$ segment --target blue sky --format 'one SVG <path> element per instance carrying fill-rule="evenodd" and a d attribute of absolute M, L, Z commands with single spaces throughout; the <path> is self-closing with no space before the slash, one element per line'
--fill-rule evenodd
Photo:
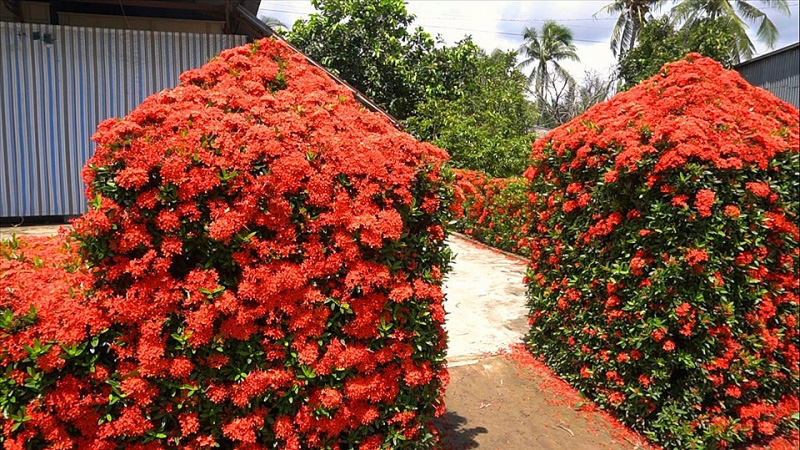
<path fill-rule="evenodd" d="M 475 0 L 471 1 L 455 0 L 406 0 L 407 9 L 418 17 L 415 23 L 433 35 L 440 34 L 447 44 L 451 44 L 471 34 L 474 41 L 488 51 L 498 48 L 504 50 L 517 49 L 522 42 L 521 34 L 524 27 L 540 26 L 547 19 L 555 20 L 571 28 L 573 32 L 580 62 L 567 62 L 563 65 L 577 78 L 581 78 L 586 70 L 609 74 L 616 61 L 609 47 L 609 39 L 616 17 L 598 15 L 592 16 L 611 0 L 533 0 L 523 1 Z M 765 11 L 779 29 L 780 37 L 775 49 L 799 41 L 800 0 L 788 0 L 791 16 L 786 16 L 756 0 L 750 2 Z M 280 1 L 262 0 L 259 13 L 280 19 L 289 26 L 298 19 L 306 17 L 315 10 L 309 0 L 286 0 Z M 754 38 L 755 26 L 751 25 L 751 38 L 755 42 L 757 54 L 768 52 L 768 48 Z M 665 13 L 670 9 L 668 5 L 661 10 Z"/>

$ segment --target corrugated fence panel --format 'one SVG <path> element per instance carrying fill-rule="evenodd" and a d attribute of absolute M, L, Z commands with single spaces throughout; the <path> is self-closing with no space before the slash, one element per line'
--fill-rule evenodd
<path fill-rule="evenodd" d="M 95 148 L 91 138 L 99 122 L 107 118 L 124 116 L 150 95 L 177 84 L 180 73 L 203 64 L 225 49 L 245 44 L 245 36 L 125 30 L 0 22 L 0 195 L 0 217 L 77 215 L 86 211 L 86 204 L 80 172 Z"/>
<path fill-rule="evenodd" d="M 750 83 L 768 90 L 783 100 L 793 104 L 796 108 L 800 108 L 800 47 L 796 46 L 789 49 L 752 62 L 747 62 L 736 68 L 745 79 Z"/>

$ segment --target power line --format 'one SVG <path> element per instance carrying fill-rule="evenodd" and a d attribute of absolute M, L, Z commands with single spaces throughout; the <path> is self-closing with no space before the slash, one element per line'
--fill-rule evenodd
<path fill-rule="evenodd" d="M 507 35 L 521 37 L 523 36 L 522 32 L 507 32 L 488 30 L 480 30 L 464 28 L 450 27 L 445 27 L 436 25 L 422 24 L 418 25 L 428 28 L 432 28 L 449 30 L 462 31 L 484 33 L 488 33 L 502 35 Z M 600 43 L 607 44 L 609 41 L 599 41 L 580 39 L 573 38 L 572 41 L 591 43 Z"/>
<path fill-rule="evenodd" d="M 586 18 L 505 18 L 502 17 L 498 18 L 487 18 L 486 20 L 505 22 L 544 22 L 548 21 L 563 22 L 608 21 L 618 20 L 616 17 Z M 264 11 L 279 12 L 305 16 L 315 13 L 316 10 L 311 12 L 305 11 L 292 10 L 268 8 L 259 8 L 259 11 Z M 475 17 L 469 16 L 446 14 L 441 14 L 434 16 L 427 16 L 428 19 L 472 19 Z M 780 8 L 768 5 L 758 9 L 765 10 L 775 10 Z M 799 2 L 788 2 L 786 7 L 798 6 Z"/>
<path fill-rule="evenodd" d="M 312 14 L 315 12 L 303 12 L 299 11 L 283 10 L 267 8 L 259 8 L 259 12 L 263 11 L 278 12 L 289 13 L 297 15 L 301 15 L 305 16 L 306 15 Z"/>
<path fill-rule="evenodd" d="M 543 22 L 551 20 L 558 22 L 578 22 L 591 21 L 618 20 L 612 16 L 605 18 L 575 18 L 553 19 L 531 18 L 500 18 L 486 19 L 489 20 L 503 22 Z M 444 30 L 462 31 L 478 33 L 488 33 L 497 35 L 522 36 L 521 32 L 509 32 L 490 30 L 483 30 L 455 27 L 450 27 L 420 23 L 415 23 L 414 26 L 423 26 L 429 28 Z M 287 13 L 302 16 L 306 16 L 314 12 L 268 8 L 261 8 L 258 10 Z M 452 19 L 456 18 L 471 19 L 474 17 L 445 14 L 441 15 L 426 17 L 426 19 Z M 599 41 L 574 38 L 572 41 L 590 43 L 608 43 L 608 41 Z M 576 28 L 599 29 L 603 28 L 572 25 Z M 789 7 L 799 5 L 800 1 L 786 3 Z M 777 9 L 774 7 L 766 6 L 759 9 Z"/>
<path fill-rule="evenodd" d="M 421 23 L 415 23 L 414 26 L 422 26 L 428 28 L 440 29 L 444 30 L 463 31 L 479 33 L 488 33 L 500 35 L 504 35 L 521 37 L 523 32 L 507 32 L 491 30 L 483 30 L 455 27 L 450 27 Z M 260 8 L 259 11 L 282 12 L 305 16 L 309 13 L 303 13 L 296 11 L 281 10 L 268 8 Z M 591 43 L 608 43 L 604 41 L 597 41 L 581 39 L 573 39 L 573 41 Z M 591 19 L 574 19 L 577 20 L 593 20 Z M 579 27 L 583 29 L 588 27 Z"/>
<path fill-rule="evenodd" d="M 543 22 L 547 21 L 566 22 L 596 21 L 617 20 L 617 17 L 585 18 L 535 18 L 529 17 L 507 18 L 501 17 L 499 18 L 488 18 L 487 20 L 510 22 Z M 292 10 L 268 8 L 259 8 L 259 10 L 288 13 L 299 15 L 307 15 L 312 14 L 317 11 L 310 11 Z M 442 14 L 434 16 L 430 16 L 427 18 L 456 18 L 471 19 L 475 17 L 462 15 L 448 14 Z M 797 6 L 800 1 L 791 1 L 786 3 L 788 7 Z M 767 9 L 779 9 L 778 7 L 766 5 L 758 9 L 764 10 Z"/>
<path fill-rule="evenodd" d="M 489 18 L 486 20 L 516 22 L 543 22 L 552 20 L 558 22 L 589 21 L 618 20 L 614 17 L 604 18 L 574 18 L 552 19 L 530 18 L 504 18 Z M 307 15 L 315 13 L 313 12 L 302 11 L 296 10 L 289 10 L 269 8 L 259 8 L 259 11 L 265 11 L 289 13 L 299 15 Z M 443 14 L 442 15 L 430 16 L 425 17 L 435 19 L 437 18 L 446 19 L 458 18 L 471 19 L 475 17 Z"/>

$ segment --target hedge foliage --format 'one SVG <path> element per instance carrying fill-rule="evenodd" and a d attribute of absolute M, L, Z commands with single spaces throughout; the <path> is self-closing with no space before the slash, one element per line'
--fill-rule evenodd
<path fill-rule="evenodd" d="M 436 442 L 430 419 L 443 412 L 442 393 L 447 382 L 442 281 L 451 257 L 444 243 L 452 187 L 444 151 L 399 132 L 384 117 L 365 111 L 350 93 L 282 44 L 268 39 L 226 51 L 201 68 L 183 73 L 179 87 L 151 96 L 125 118 L 103 121 L 94 137 L 98 149 L 83 171 L 92 210 L 75 222 L 75 237 L 87 267 L 41 264 L 42 256 L 24 257 L 8 249 L 3 268 L 27 273 L 27 277 L 0 277 L 0 304 L 4 329 L 0 344 L 0 386 L 4 445 L 10 448 L 79 447 L 98 449 L 183 447 L 262 448 L 429 448 Z M 46 285 L 49 295 L 34 296 L 26 285 Z M 78 271 L 81 284 L 64 285 L 69 270 Z"/>
<path fill-rule="evenodd" d="M 563 377 L 597 402 L 616 411 L 618 417 L 666 448 L 709 448 L 765 443 L 774 448 L 797 440 L 799 368 L 798 304 L 800 300 L 798 232 L 800 161 L 798 110 L 764 90 L 747 84 L 736 72 L 724 70 L 717 62 L 691 53 L 686 59 L 664 66 L 659 74 L 564 125 L 534 143 L 532 165 L 526 173 L 530 189 L 530 202 L 538 221 L 531 235 L 532 260 L 528 276 L 532 349 Z"/>
<path fill-rule="evenodd" d="M 456 194 L 459 200 L 458 205 L 459 217 L 455 228 L 479 241 L 504 250 L 529 256 L 527 236 L 530 228 L 535 221 L 527 201 L 527 180 L 523 178 L 491 178 L 479 171 L 455 169 L 454 172 L 456 180 Z"/>

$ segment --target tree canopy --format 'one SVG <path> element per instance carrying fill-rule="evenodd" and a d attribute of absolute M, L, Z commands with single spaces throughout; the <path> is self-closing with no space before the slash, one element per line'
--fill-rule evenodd
<path fill-rule="evenodd" d="M 434 47 L 434 39 L 419 26 L 412 33 L 408 31 L 415 17 L 408 13 L 402 0 L 311 0 L 318 13 L 311 15 L 308 20 L 297 20 L 287 36 L 288 40 L 302 50 L 309 56 L 327 67 L 382 106 L 390 113 L 401 120 L 409 117 L 419 101 L 423 99 L 426 89 L 419 76 L 424 60 Z"/>
<path fill-rule="evenodd" d="M 615 0 L 607 5 L 595 14 L 595 18 L 598 14 L 617 15 L 618 17 L 612 32 L 610 44 L 611 49 L 615 56 L 621 55 L 634 48 L 640 33 L 642 29 L 648 21 L 651 9 L 662 0 Z"/>
<path fill-rule="evenodd" d="M 672 15 L 678 23 L 681 23 L 684 30 L 692 30 L 697 27 L 702 27 L 704 22 L 712 21 L 718 26 L 725 27 L 727 32 L 734 38 L 729 42 L 737 48 L 739 57 L 752 58 L 755 47 L 747 34 L 748 22 L 758 23 L 757 37 L 772 48 L 777 40 L 779 34 L 778 30 L 765 12 L 753 5 L 751 1 L 741 0 L 683 0 L 672 9 Z M 762 0 L 765 9 L 772 9 L 784 14 L 789 15 L 787 0 Z"/>
<path fill-rule="evenodd" d="M 535 108 L 526 97 L 528 78 L 516 68 L 516 53 L 496 51 L 488 55 L 467 39 L 454 47 L 444 50 L 449 56 L 458 55 L 457 61 L 462 60 L 463 69 L 457 73 L 462 76 L 458 94 L 448 96 L 433 95 L 419 105 L 415 115 L 407 120 L 409 130 L 420 138 L 448 150 L 454 167 L 480 170 L 492 176 L 518 176 L 524 171 L 534 136 L 531 130 L 536 120 Z M 443 77 L 453 77 L 454 74 L 443 73 Z"/>
<path fill-rule="evenodd" d="M 618 64 L 619 76 L 626 89 L 657 73 L 664 64 L 681 59 L 689 53 L 696 52 L 712 58 L 729 67 L 738 62 L 738 51 L 731 43 L 736 39 L 735 32 L 728 26 L 725 18 L 697 20 L 692 28 L 676 30 L 668 17 L 664 16 L 649 23 L 642 29 L 638 45 L 620 57 Z"/>
<path fill-rule="evenodd" d="M 332 70 L 406 124 L 410 132 L 449 151 L 456 167 L 481 170 L 496 176 L 520 175 L 524 169 L 533 137 L 530 130 L 536 121 L 536 109 L 528 99 L 528 79 L 517 67 L 516 52 L 498 52 L 488 55 L 468 37 L 450 47 L 436 40 L 419 27 L 409 33 L 415 17 L 408 13 L 402 0 L 313 0 L 318 12 L 308 19 L 296 22 L 287 38 L 307 54 Z M 574 47 L 552 47 L 548 39 L 545 48 L 550 62 L 556 62 L 567 53 L 574 52 Z M 559 29 L 556 23 L 546 29 Z"/>

